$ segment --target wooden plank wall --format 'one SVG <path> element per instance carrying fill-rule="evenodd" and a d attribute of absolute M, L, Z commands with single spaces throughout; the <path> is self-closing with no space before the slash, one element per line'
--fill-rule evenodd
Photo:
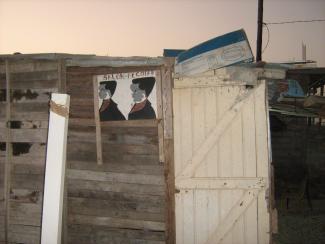
<path fill-rule="evenodd" d="M 165 243 L 165 191 L 164 166 L 159 161 L 158 132 L 158 120 L 109 122 L 102 122 L 102 129 L 103 165 L 98 165 L 96 161 L 96 141 L 93 105 L 93 95 L 92 76 L 96 74 L 105 74 L 113 72 L 126 72 L 140 70 L 157 69 L 157 67 L 112 69 L 108 68 L 91 68 L 69 67 L 67 71 L 67 93 L 71 95 L 71 100 L 67 155 L 68 209 L 67 243 Z"/>
<path fill-rule="evenodd" d="M 5 241 L 5 233 L 7 233 L 8 242 L 13 243 L 38 243 L 40 238 L 40 232 L 44 173 L 48 119 L 48 102 L 50 98 L 50 93 L 57 91 L 59 79 L 59 69 L 57 61 L 33 60 L 9 60 L 11 104 L 11 121 L 10 125 L 12 152 L 9 168 L 10 175 L 9 182 L 4 182 L 6 146 L 6 124 L 5 120 L 6 114 L 6 74 L 4 60 L 0 64 L 0 180 L 0 243 Z M 4 184 L 9 187 L 8 209 L 5 209 L 5 193 Z M 6 215 L 8 215 L 8 223 L 5 222 Z"/>

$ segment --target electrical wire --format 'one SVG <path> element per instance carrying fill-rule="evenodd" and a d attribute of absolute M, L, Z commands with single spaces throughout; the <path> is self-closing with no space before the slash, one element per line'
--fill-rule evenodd
<path fill-rule="evenodd" d="M 303 23 L 318 22 L 325 22 L 325 19 L 315 19 L 311 20 L 299 20 L 291 21 L 275 22 L 271 22 L 265 23 L 263 24 L 272 25 L 288 24 L 297 23 Z"/>
<path fill-rule="evenodd" d="M 265 23 L 263 23 L 263 26 L 265 26 L 267 30 L 268 35 L 267 36 L 267 42 L 265 47 L 263 48 L 262 53 L 264 53 L 264 52 L 268 46 L 269 45 L 270 37 L 270 32 L 267 24 Z"/>

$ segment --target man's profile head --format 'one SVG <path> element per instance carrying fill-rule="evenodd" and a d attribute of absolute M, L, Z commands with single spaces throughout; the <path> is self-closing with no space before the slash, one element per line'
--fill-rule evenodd
<path fill-rule="evenodd" d="M 143 78 L 139 78 L 133 79 L 130 88 L 132 92 L 132 95 L 134 102 L 140 102 L 149 96 L 154 86 L 155 82 L 155 78 L 153 77 L 145 77 Z"/>
<path fill-rule="evenodd" d="M 112 81 L 101 81 L 99 84 L 99 98 L 102 99 L 108 99 L 112 97 L 116 89 L 117 83 L 115 80 L 110 80 Z"/>

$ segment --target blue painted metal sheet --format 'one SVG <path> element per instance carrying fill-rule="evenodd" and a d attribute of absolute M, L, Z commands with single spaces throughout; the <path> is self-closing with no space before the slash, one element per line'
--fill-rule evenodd
<path fill-rule="evenodd" d="M 210 69 L 215 69 L 223 67 L 242 62 L 251 62 L 254 60 L 253 56 L 245 31 L 242 29 L 214 38 L 198 45 L 183 52 L 178 55 L 176 59 L 175 72 L 181 75 L 191 75 L 204 72 Z"/>
<path fill-rule="evenodd" d="M 166 57 L 176 57 L 181 53 L 185 51 L 185 49 L 164 49 L 163 56 Z"/>

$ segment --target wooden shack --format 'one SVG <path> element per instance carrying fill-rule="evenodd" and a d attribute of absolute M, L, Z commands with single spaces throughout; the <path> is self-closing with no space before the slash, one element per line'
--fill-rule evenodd
<path fill-rule="evenodd" d="M 67 161 L 64 221 L 62 243 L 245 243 L 269 243 L 270 238 L 269 183 L 269 159 L 267 105 L 265 94 L 266 87 L 263 78 L 271 74 L 262 69 L 238 68 L 211 72 L 199 77 L 173 79 L 173 59 L 137 57 L 125 58 L 99 57 L 89 55 L 50 54 L 19 55 L 0 56 L 0 243 L 39 243 L 40 238 L 45 161 L 48 123 L 48 104 L 52 91 L 70 94 L 70 111 L 67 150 Z M 101 122 L 101 134 L 103 163 L 97 164 L 96 125 L 94 117 L 94 99 L 93 76 L 101 75 L 155 70 L 157 115 L 156 119 Z"/>
<path fill-rule="evenodd" d="M 49 55 L 22 55 L 2 57 L 0 69 L 1 82 L 0 131 L 1 148 L 0 155 L 1 176 L 0 229 L 0 241 L 14 243 L 39 243 L 40 235 L 44 174 L 48 121 L 48 103 L 52 92 L 68 93 L 71 97 L 70 115 L 67 152 L 67 181 L 64 238 L 64 243 L 131 243 L 129 241 L 162 243 L 169 238 L 167 222 L 169 211 L 165 191 L 169 192 L 167 180 L 169 173 L 168 167 L 170 155 L 167 150 L 171 139 L 169 115 L 171 92 L 171 72 L 169 64 L 158 58 L 139 58 L 117 59 L 86 56 L 47 54 Z M 93 75 L 154 70 L 158 77 L 157 88 L 158 108 L 157 119 L 102 123 L 103 165 L 98 165 L 96 159 L 96 141 L 94 115 Z M 161 146 L 166 140 L 166 152 Z M 9 91 L 10 101 L 6 99 Z M 162 99 L 163 91 L 166 95 Z"/>

